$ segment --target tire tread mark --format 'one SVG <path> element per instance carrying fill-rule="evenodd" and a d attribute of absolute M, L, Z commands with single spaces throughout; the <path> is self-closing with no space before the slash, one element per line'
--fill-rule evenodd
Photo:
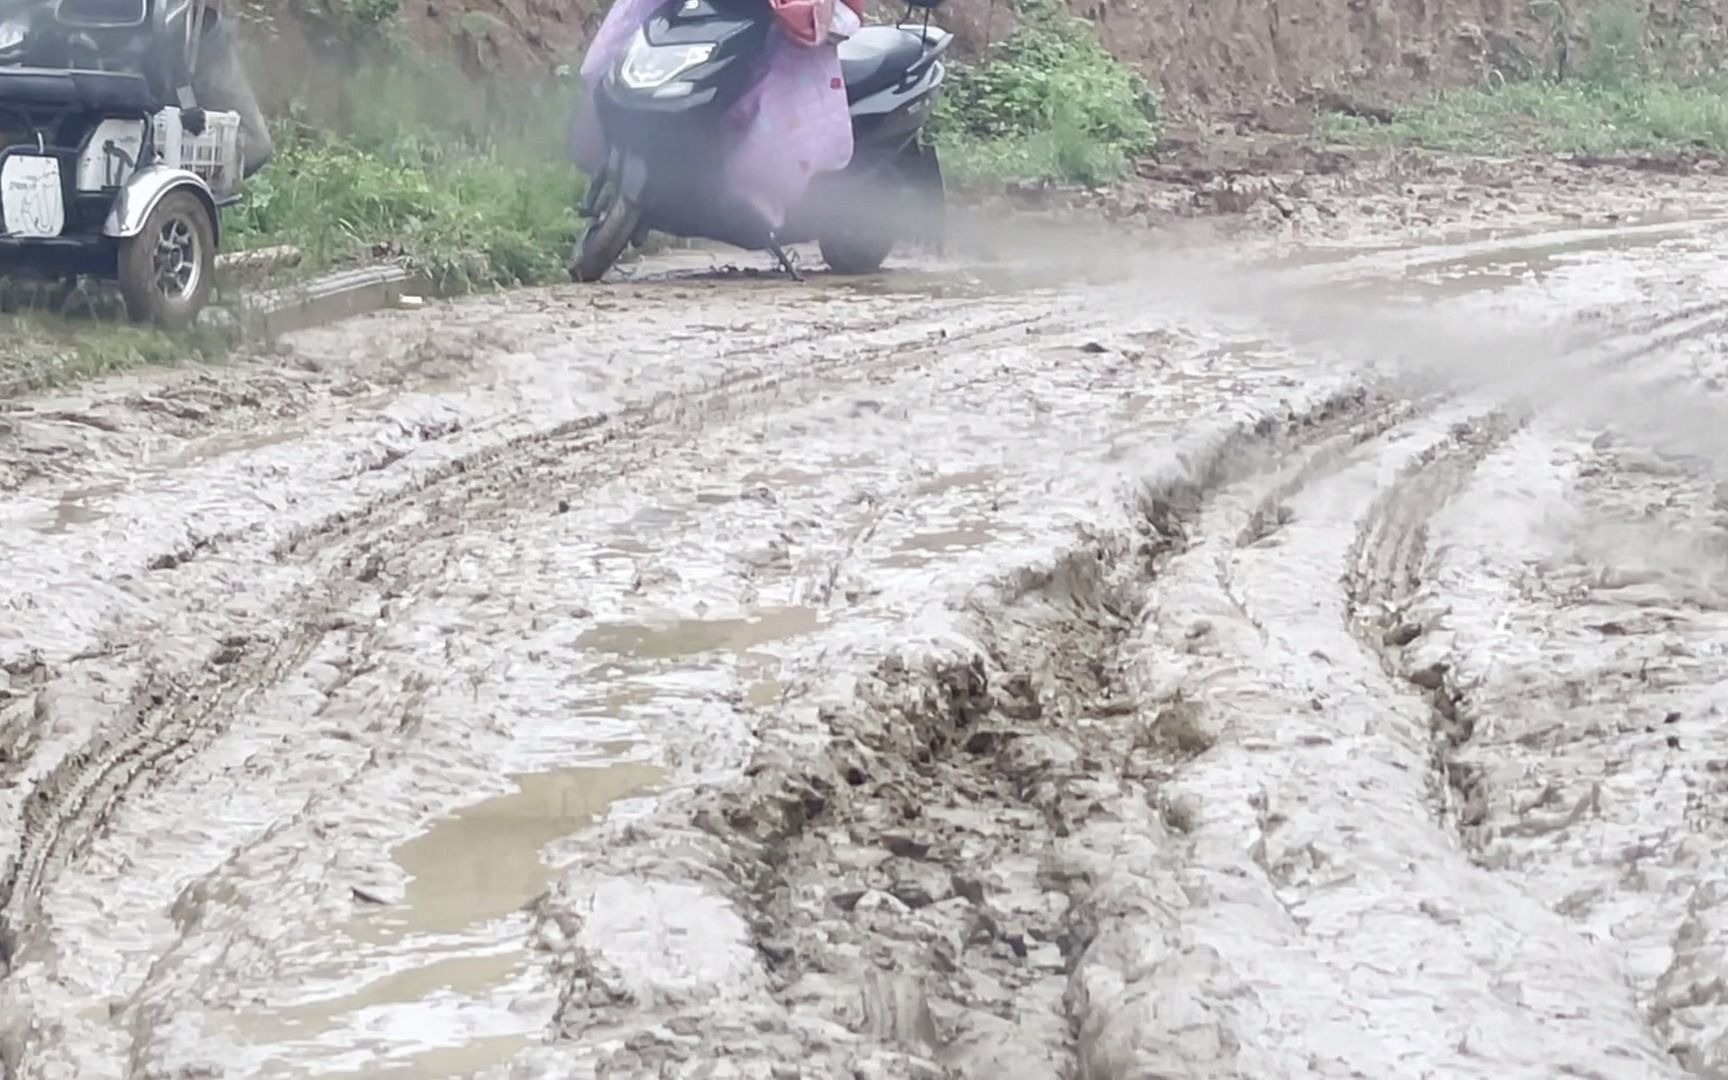
<path fill-rule="evenodd" d="M 532 450 L 555 444 L 564 458 L 591 456 L 610 446 L 672 427 L 667 447 L 697 435 L 706 424 L 737 416 L 770 397 L 792 405 L 830 388 L 842 377 L 881 375 L 873 362 L 938 358 L 943 348 L 1024 330 L 1032 324 L 1083 324 L 1082 315 L 1006 310 L 1000 316 L 958 331 L 933 332 L 921 340 L 850 352 L 782 371 L 753 367 L 695 391 L 668 392 L 636 407 L 582 417 L 486 447 L 430 470 L 400 488 L 355 511 L 336 514 L 281 541 L 270 554 L 280 560 L 328 557 L 337 571 L 286 620 L 293 629 L 272 638 L 252 637 L 210 649 L 201 666 L 209 675 L 184 681 L 156 668 L 146 671 L 125 712 L 128 718 L 64 759 L 30 786 L 14 854 L 0 865 L 0 937 L 17 942 L 35 922 L 41 893 L 58 870 L 84 853 L 128 794 L 146 777 L 165 775 L 221 735 L 242 699 L 258 688 L 280 680 L 314 649 L 324 634 L 307 631 L 340 607 L 339 599 L 355 586 L 355 564 L 399 545 L 407 532 L 416 542 L 455 534 L 470 526 L 448 503 L 496 481 L 499 473 L 519 474 Z M 615 463 L 592 462 L 574 488 L 592 487 L 621 475 Z M 433 521 L 402 525 L 399 518 L 419 502 L 429 502 L 439 511 Z"/>

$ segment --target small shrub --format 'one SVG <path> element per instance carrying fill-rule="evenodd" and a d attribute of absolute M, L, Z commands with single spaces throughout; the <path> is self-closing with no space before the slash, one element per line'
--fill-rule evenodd
<path fill-rule="evenodd" d="M 278 158 L 246 184 L 243 201 L 227 214 L 227 245 L 241 248 L 293 243 L 305 252 L 304 269 L 315 270 L 377 255 L 401 257 L 447 291 L 557 279 L 580 224 L 576 211 L 584 181 L 563 156 L 568 95 L 560 85 L 489 87 L 408 58 L 358 71 L 346 126 L 342 132 L 291 120 L 277 127 Z"/>
<path fill-rule="evenodd" d="M 1157 137 L 1158 101 L 1143 77 L 1111 56 L 1097 41 L 1089 24 L 1045 3 L 1026 9 L 1015 32 L 975 65 L 954 67 L 938 116 L 936 129 L 951 172 L 962 183 L 984 180 L 1068 181 L 1096 185 L 1127 173 L 1135 156 L 1149 150 Z"/>
<path fill-rule="evenodd" d="M 400 10 L 400 0 L 299 0 L 295 10 L 300 17 L 314 25 L 341 32 L 351 40 L 357 40 L 382 33 L 392 27 Z"/>
<path fill-rule="evenodd" d="M 1645 14 L 1628 0 L 1606 0 L 1595 5 L 1587 12 L 1584 25 L 1586 49 L 1582 75 L 1587 81 L 1603 85 L 1621 85 L 1648 75 L 1648 51 Z"/>
<path fill-rule="evenodd" d="M 1573 79 L 1564 77 L 1565 63 L 1556 65 L 1561 75 L 1506 82 L 1491 89 L 1454 90 L 1401 111 L 1391 124 L 1381 125 L 1331 116 L 1322 127 L 1325 134 L 1350 142 L 1415 145 L 1468 153 L 1535 151 L 1597 155 L 1702 151 L 1728 155 L 1728 85 L 1719 74 L 1682 76 L 1675 65 L 1660 63 L 1643 9 L 1631 0 L 1600 0 L 1587 6 L 1566 0 L 1532 0 L 1531 11 L 1552 20 L 1563 58 L 1567 41 L 1576 41 L 1583 51 Z"/>

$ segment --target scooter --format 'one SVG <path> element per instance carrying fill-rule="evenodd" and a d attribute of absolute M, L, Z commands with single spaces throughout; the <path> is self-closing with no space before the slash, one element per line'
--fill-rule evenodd
<path fill-rule="evenodd" d="M 766 0 L 672 0 L 642 27 L 597 88 L 595 105 L 609 153 L 604 168 L 591 182 L 580 211 L 589 222 L 572 255 L 571 276 L 581 282 L 599 281 L 631 243 L 641 244 L 650 230 L 772 253 L 789 276 L 799 277 L 784 247 L 814 240 L 832 271 L 865 275 L 879 269 L 898 241 L 919 239 L 941 245 L 945 198 L 941 165 L 924 135 L 946 73 L 943 61 L 953 35 L 929 23 L 929 13 L 941 0 L 913 0 L 899 25 L 863 27 L 838 45 L 854 140 L 853 157 L 843 170 L 813 177 L 803 198 L 776 230 L 746 201 L 721 190 L 724 115 L 755 83 L 778 30 Z M 912 8 L 923 8 L 924 19 L 913 22 Z"/>

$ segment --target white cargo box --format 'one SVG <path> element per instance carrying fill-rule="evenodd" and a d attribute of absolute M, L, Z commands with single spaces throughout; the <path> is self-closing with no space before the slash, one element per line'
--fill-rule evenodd
<path fill-rule="evenodd" d="M 236 112 L 205 111 L 205 130 L 196 137 L 184 131 L 181 121 L 181 109 L 166 106 L 153 116 L 155 146 L 163 164 L 189 170 L 201 176 L 216 195 L 223 196 L 232 192 L 239 182 L 241 169 L 240 118 Z"/>

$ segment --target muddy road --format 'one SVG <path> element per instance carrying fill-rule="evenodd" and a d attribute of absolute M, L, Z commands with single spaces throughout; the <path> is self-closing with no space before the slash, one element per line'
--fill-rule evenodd
<path fill-rule="evenodd" d="M 1123 256 L 1075 274 L 942 264 L 866 282 L 780 282 L 668 264 L 616 288 L 525 293 L 372 317 L 294 336 L 269 363 L 138 378 L 0 408 L 0 1060 L 13 1077 L 1471 1077 L 1728 1075 L 1728 740 L 1722 720 L 1728 621 L 1728 225 L 1690 220 L 1451 240 L 1420 248 Z"/>

